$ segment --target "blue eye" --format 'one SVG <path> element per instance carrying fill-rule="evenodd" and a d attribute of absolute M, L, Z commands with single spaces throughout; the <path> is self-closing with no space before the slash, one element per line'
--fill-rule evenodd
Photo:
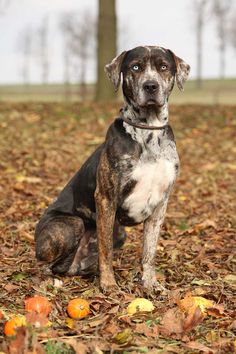
<path fill-rule="evenodd" d="M 134 71 L 138 71 L 139 70 L 139 66 L 137 65 L 133 65 L 132 68 Z"/>
<path fill-rule="evenodd" d="M 161 67 L 161 71 L 163 71 L 167 70 L 167 65 L 162 65 Z"/>

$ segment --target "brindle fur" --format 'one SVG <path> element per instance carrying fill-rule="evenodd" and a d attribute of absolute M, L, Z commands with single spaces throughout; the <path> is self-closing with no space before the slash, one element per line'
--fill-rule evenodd
<path fill-rule="evenodd" d="M 116 285 L 112 264 L 113 248 L 122 246 L 126 237 L 124 226 L 144 222 L 143 267 L 143 285 L 150 290 L 160 289 L 160 284 L 156 281 L 154 264 L 158 237 L 167 206 L 168 198 L 179 169 L 179 162 L 172 130 L 168 124 L 168 99 L 174 85 L 174 79 L 181 90 L 191 68 L 184 61 L 176 56 L 169 50 L 159 47 L 138 47 L 123 53 L 114 59 L 105 69 L 117 90 L 123 76 L 123 91 L 125 103 L 119 117 L 112 124 L 108 130 L 105 141 L 89 158 L 62 191 L 55 202 L 48 208 L 36 227 L 35 237 L 36 243 L 36 255 L 39 260 L 50 263 L 53 273 L 72 275 L 78 274 L 85 275 L 97 272 L 99 262 L 100 284 L 104 291 Z M 127 118 L 133 122 L 165 128 L 153 131 L 136 128 L 123 121 L 122 117 Z"/>

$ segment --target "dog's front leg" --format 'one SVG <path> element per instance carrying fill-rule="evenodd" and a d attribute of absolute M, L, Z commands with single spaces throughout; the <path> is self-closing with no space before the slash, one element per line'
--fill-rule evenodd
<path fill-rule="evenodd" d="M 98 243 L 99 264 L 100 276 L 100 286 L 104 292 L 111 290 L 117 286 L 114 275 L 112 263 L 113 257 L 113 232 L 116 210 L 117 188 L 116 177 L 110 169 L 106 155 L 105 153 L 101 159 L 98 170 L 97 177 L 97 185 L 95 194 L 96 210 L 96 220 Z"/>
<path fill-rule="evenodd" d="M 159 283 L 156 278 L 155 265 L 155 259 L 157 244 L 159 236 L 161 226 L 163 222 L 166 211 L 168 200 L 167 196 L 164 201 L 155 209 L 153 213 L 144 223 L 144 233 L 143 256 L 142 261 L 143 273 L 142 280 L 145 288 L 151 291 L 156 290 L 165 290 Z"/>

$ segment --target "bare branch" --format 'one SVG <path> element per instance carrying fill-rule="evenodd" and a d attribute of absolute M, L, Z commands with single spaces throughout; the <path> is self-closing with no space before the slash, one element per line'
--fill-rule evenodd
<path fill-rule="evenodd" d="M 207 19 L 208 15 L 207 6 L 209 4 L 209 0 L 194 0 L 193 6 L 194 8 L 195 28 L 196 32 L 196 47 L 197 69 L 197 87 L 201 89 L 202 83 L 202 66 L 203 44 L 203 34 L 205 23 Z"/>
<path fill-rule="evenodd" d="M 34 54 L 36 58 L 39 63 L 41 70 L 41 79 L 43 84 L 47 84 L 48 83 L 49 71 L 49 42 L 48 44 L 49 38 L 49 19 L 46 15 L 43 19 L 41 24 L 39 28 L 37 29 L 34 44 Z"/>
<path fill-rule="evenodd" d="M 225 68 L 226 64 L 225 62 L 226 48 L 228 43 L 228 39 L 227 34 L 228 30 L 227 25 L 228 27 L 228 22 L 230 11 L 232 4 L 232 0 L 226 0 L 222 1 L 218 0 L 214 0 L 213 5 L 213 11 L 215 16 L 217 28 L 217 32 L 219 41 L 219 45 L 220 65 L 219 71 L 220 73 L 220 77 L 223 79 L 225 76 Z"/>
<path fill-rule="evenodd" d="M 85 91 L 85 86 L 88 62 L 89 58 L 94 55 L 95 51 L 95 43 L 96 25 L 95 20 L 93 16 L 90 11 L 85 10 L 81 13 L 73 13 L 71 12 L 63 14 L 60 23 L 60 27 L 63 34 L 64 40 L 64 63 L 65 81 L 69 81 L 69 66 L 72 66 L 76 68 L 76 72 L 79 77 L 79 80 L 82 87 L 82 91 Z"/>
<path fill-rule="evenodd" d="M 17 48 L 20 53 L 21 53 L 22 57 L 22 61 L 21 68 L 20 68 L 23 81 L 25 85 L 29 85 L 30 73 L 30 62 L 32 51 L 32 33 L 31 28 L 27 27 L 21 32 L 19 34 L 17 41 Z"/>

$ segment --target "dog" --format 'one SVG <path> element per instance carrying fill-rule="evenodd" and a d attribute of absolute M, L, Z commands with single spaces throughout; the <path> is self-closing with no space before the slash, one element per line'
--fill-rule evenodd
<path fill-rule="evenodd" d="M 122 53 L 105 66 L 105 71 L 117 90 L 123 77 L 123 94 L 125 103 L 119 115 L 109 127 L 104 143 L 92 154 L 61 192 L 58 197 L 47 209 L 36 227 L 35 235 L 37 260 L 49 263 L 53 274 L 70 275 L 88 275 L 100 271 L 100 285 L 103 291 L 110 291 L 117 287 L 112 266 L 113 249 L 123 245 L 126 235 L 124 227 L 144 223 L 144 232 L 142 266 L 143 271 L 142 278 L 143 286 L 150 291 L 163 289 L 156 279 L 154 264 L 158 238 L 166 211 L 169 196 L 179 171 L 179 161 L 173 133 L 168 121 L 168 100 L 175 82 L 181 91 L 190 71 L 190 66 L 170 50 L 157 46 L 140 46 Z"/>

